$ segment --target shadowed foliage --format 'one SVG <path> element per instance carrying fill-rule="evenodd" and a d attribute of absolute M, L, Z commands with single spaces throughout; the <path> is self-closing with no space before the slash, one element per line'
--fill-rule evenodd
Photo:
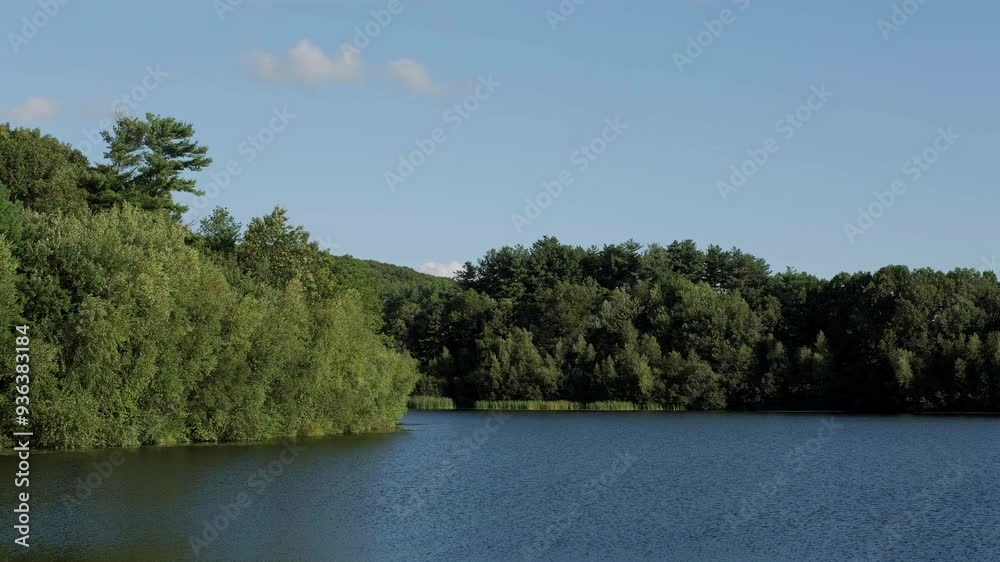
<path fill-rule="evenodd" d="M 949 273 L 891 265 L 873 273 L 840 274 L 827 281 L 791 270 L 773 275 L 765 261 L 738 250 L 710 246 L 702 251 L 690 240 L 643 247 L 634 242 L 587 248 L 565 245 L 548 236 L 528 247 L 506 247 L 490 251 L 476 263 L 467 263 L 455 287 L 416 290 L 387 299 L 385 331 L 421 362 L 420 392 L 452 397 L 460 406 L 543 407 L 539 404 L 616 403 L 655 404 L 666 409 L 828 409 L 862 411 L 1000 411 L 1000 286 L 994 273 L 959 268 Z"/>

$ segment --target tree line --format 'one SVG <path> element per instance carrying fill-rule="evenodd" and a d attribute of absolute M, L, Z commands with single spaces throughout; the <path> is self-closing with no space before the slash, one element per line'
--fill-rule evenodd
<path fill-rule="evenodd" d="M 633 241 L 583 249 L 546 236 L 529 247 L 498 248 L 464 267 L 455 280 L 433 278 L 402 267 L 334 255 L 321 249 L 280 207 L 243 225 L 221 207 L 194 225 L 186 225 L 175 193 L 201 194 L 191 175 L 212 163 L 190 124 L 148 113 L 144 118 L 122 117 L 102 136 L 108 147 L 100 163 L 41 131 L 0 125 L 0 309 L 1 411 L 13 411 L 13 325 L 31 325 L 31 428 L 40 447 L 64 448 L 269 439 L 294 434 L 327 434 L 391 429 L 404 412 L 410 394 L 453 398 L 462 407 L 479 401 L 544 400 L 645 404 L 660 409 L 830 409 L 860 411 L 1000 411 L 1000 286 L 994 273 L 961 268 L 946 272 L 894 266 L 824 279 L 792 270 L 774 274 L 762 258 L 712 245 L 702 250 L 689 240 L 645 247 Z M 0 444 L 8 446 L 13 416 L 2 416 Z"/>
<path fill-rule="evenodd" d="M 108 148 L 101 163 L 91 163 L 77 150 L 39 131 L 0 125 L 0 322 L 4 375 L 0 380 L 0 412 L 13 412 L 13 325 L 30 324 L 30 419 L 38 446 L 54 448 L 89 447 L 268 439 L 297 434 L 325 434 L 392 429 L 402 415 L 418 374 L 415 360 L 393 349 L 393 342 L 382 331 L 382 294 L 424 277 L 402 268 L 382 267 L 322 251 L 302 228 L 292 225 L 281 207 L 242 226 L 225 209 L 217 209 L 193 228 L 181 223 L 186 208 L 173 199 L 176 193 L 201 194 L 191 176 L 212 162 L 189 124 L 151 114 L 141 118 L 123 117 L 103 136 Z M 3 446 L 8 446 L 13 414 L 1 416 Z"/>
<path fill-rule="evenodd" d="M 689 240 L 645 247 L 633 241 L 587 248 L 563 244 L 547 236 L 531 245 L 494 249 L 459 272 L 454 288 L 413 287 L 387 298 L 384 330 L 421 363 L 417 394 L 448 396 L 465 406 L 477 400 L 567 400 L 581 402 L 620 400 L 679 409 L 778 409 L 892 412 L 915 411 L 1000 411 L 1000 286 L 994 273 L 961 268 L 946 272 L 889 265 L 876 272 L 841 273 L 828 280 L 793 270 L 773 274 L 765 261 L 736 249 L 726 250 L 714 245 L 701 250 Z"/>

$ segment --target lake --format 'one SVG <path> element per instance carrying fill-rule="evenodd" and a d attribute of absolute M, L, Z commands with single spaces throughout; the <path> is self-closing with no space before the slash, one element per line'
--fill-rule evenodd
<path fill-rule="evenodd" d="M 614 412 L 409 412 L 395 433 L 248 445 L 190 446 L 32 454 L 31 554 L 38 558 L 157 559 L 191 558 L 373 560 L 671 559 L 676 560 L 934 559 L 999 560 L 1000 551 L 1000 417 L 858 416 L 822 414 Z M 13 505 L 15 458 L 0 457 L 5 473 L 4 506 Z M 9 530 L 2 554 L 22 553 Z M 11 506 L 3 510 L 13 526 Z"/>

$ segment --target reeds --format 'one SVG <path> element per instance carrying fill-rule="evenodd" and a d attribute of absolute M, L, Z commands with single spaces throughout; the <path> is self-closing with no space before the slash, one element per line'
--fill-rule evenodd
<path fill-rule="evenodd" d="M 636 411 L 640 409 L 639 405 L 635 403 L 627 401 L 599 401 L 588 404 L 588 409 L 598 411 Z"/>
<path fill-rule="evenodd" d="M 676 410 L 680 408 L 666 407 L 660 404 L 648 403 L 643 404 L 625 401 L 601 401 L 586 403 L 567 401 L 512 400 L 480 400 L 475 402 L 474 408 L 478 410 L 515 410 L 538 411 L 656 411 Z"/>
<path fill-rule="evenodd" d="M 425 396 L 411 396 L 408 401 L 408 408 L 415 410 L 455 410 L 455 405 L 452 399 L 447 397 Z"/>
<path fill-rule="evenodd" d="M 474 408 L 478 410 L 531 410 L 535 411 L 546 410 L 577 410 L 582 409 L 582 404 L 577 402 L 567 401 L 513 400 L 480 400 L 475 402 Z"/>

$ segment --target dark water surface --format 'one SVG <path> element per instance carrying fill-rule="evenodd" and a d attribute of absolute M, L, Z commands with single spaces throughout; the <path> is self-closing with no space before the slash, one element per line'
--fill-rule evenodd
<path fill-rule="evenodd" d="M 482 412 L 411 412 L 397 433 L 300 441 L 301 451 L 281 444 L 171 447 L 32 455 L 31 474 L 31 554 L 40 559 L 169 559 L 200 558 L 353 560 L 580 559 L 764 560 L 867 559 L 1000 560 L 1000 417 L 871 417 L 807 414 L 587 413 L 508 413 L 502 420 Z M 3 556 L 24 554 L 12 544 L 15 458 L 1 457 L 6 535 Z"/>

